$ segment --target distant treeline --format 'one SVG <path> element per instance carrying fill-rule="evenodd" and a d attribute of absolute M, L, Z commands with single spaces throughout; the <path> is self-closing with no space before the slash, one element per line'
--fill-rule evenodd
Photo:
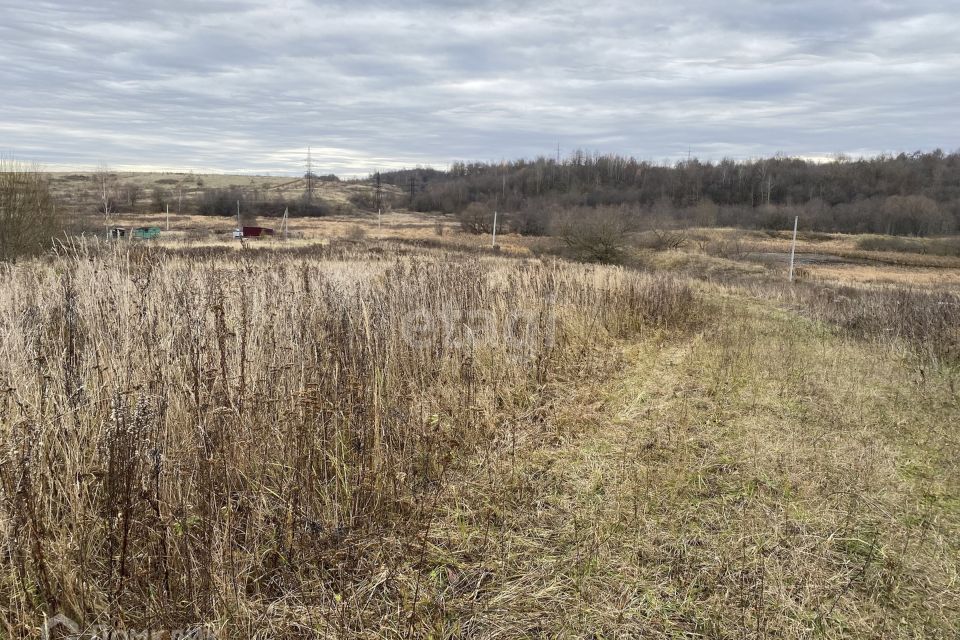
<path fill-rule="evenodd" d="M 403 190 L 405 196 L 394 206 L 407 206 L 415 210 L 460 213 L 475 203 L 507 212 L 517 232 L 544 233 L 556 212 L 573 208 L 620 207 L 650 226 L 678 225 L 733 226 L 752 228 L 788 228 L 796 215 L 802 215 L 805 228 L 826 231 L 920 235 L 950 234 L 960 230 L 960 153 L 937 152 L 890 155 L 854 160 L 842 157 L 827 163 L 780 156 L 756 160 L 707 162 L 692 159 L 665 166 L 622 156 L 576 152 L 565 159 L 542 158 L 504 163 L 455 163 L 446 171 L 421 168 L 380 173 L 380 180 Z"/>
<path fill-rule="evenodd" d="M 201 192 L 195 205 L 196 213 L 209 216 L 236 216 L 239 207 L 243 216 L 250 218 L 259 216 L 280 217 L 287 211 L 292 217 L 318 217 L 332 214 L 335 210 L 328 203 L 318 198 L 309 203 L 303 198 L 287 200 L 278 197 L 271 200 L 257 198 L 242 190 L 226 188 L 227 189 L 211 189 Z"/>

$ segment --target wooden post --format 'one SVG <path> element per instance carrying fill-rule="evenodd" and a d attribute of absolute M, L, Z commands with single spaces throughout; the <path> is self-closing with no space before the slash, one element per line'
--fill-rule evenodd
<path fill-rule="evenodd" d="M 795 222 L 793 231 L 793 235 L 790 258 L 789 277 L 789 281 L 793 283 L 794 277 L 794 268 L 795 252 L 797 235 L 798 221 L 798 216 L 795 216 Z"/>

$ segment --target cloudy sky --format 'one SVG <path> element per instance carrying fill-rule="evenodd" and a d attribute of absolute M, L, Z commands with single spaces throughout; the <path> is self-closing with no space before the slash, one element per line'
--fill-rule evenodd
<path fill-rule="evenodd" d="M 563 153 L 576 149 L 627 154 L 656 161 L 687 156 L 742 158 L 779 152 L 811 157 L 960 147 L 960 3 L 955 1 L 817 0 L 793 2 L 739 0 L 649 1 L 377 2 L 169 0 L 0 1 L 0 152 L 56 168 L 89 168 L 103 161 L 116 169 L 151 168 L 283 173 L 299 173 L 309 144 L 320 171 L 350 174 L 421 164 L 443 167 L 453 160 L 491 160 Z"/>

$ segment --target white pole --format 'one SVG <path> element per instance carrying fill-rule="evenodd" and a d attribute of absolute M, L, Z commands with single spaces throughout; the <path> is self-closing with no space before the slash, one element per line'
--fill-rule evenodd
<path fill-rule="evenodd" d="M 381 208 L 378 208 L 378 233 L 380 232 L 381 228 Z"/>
<path fill-rule="evenodd" d="M 796 244 L 797 234 L 798 220 L 798 216 L 795 216 L 795 222 L 793 232 L 793 236 L 790 259 L 789 281 L 792 282 L 794 278 L 794 264 Z"/>
<path fill-rule="evenodd" d="M 285 242 L 288 238 L 288 208 L 285 208 L 283 219 L 283 238 Z"/>
<path fill-rule="evenodd" d="M 492 247 L 495 248 L 496 246 L 497 219 L 498 213 L 495 209 L 494 216 L 493 226 L 492 239 Z"/>
<path fill-rule="evenodd" d="M 167 203 L 166 206 L 166 230 L 169 231 L 169 203 Z"/>

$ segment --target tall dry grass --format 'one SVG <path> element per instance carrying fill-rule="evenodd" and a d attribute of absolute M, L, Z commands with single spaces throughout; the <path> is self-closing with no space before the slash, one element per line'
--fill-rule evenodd
<path fill-rule="evenodd" d="M 76 248 L 56 258 L 0 268 L 0 524 L 5 548 L 0 563 L 0 618 L 9 638 L 36 632 L 43 615 L 64 612 L 75 620 L 131 629 L 175 629 L 204 622 L 224 637 L 249 637 L 264 630 L 284 635 L 372 633 L 421 635 L 417 607 L 425 578 L 418 573 L 434 510 L 460 469 L 504 439 L 506 425 L 536 434 L 553 380 L 575 380 L 590 349 L 635 332 L 687 326 L 699 316 L 699 303 L 685 283 L 613 268 L 391 250 L 376 254 L 346 248 L 320 256 L 258 252 L 194 255 L 127 248 Z"/>
<path fill-rule="evenodd" d="M 952 364 L 960 362 L 960 296 L 949 292 L 934 292 L 901 287 L 881 287 L 832 286 L 819 283 L 800 283 L 786 287 L 782 283 L 750 286 L 751 290 L 763 297 L 777 299 L 804 314 L 838 327 L 846 332 L 859 337 L 912 351 L 926 361 L 937 364 Z"/>

